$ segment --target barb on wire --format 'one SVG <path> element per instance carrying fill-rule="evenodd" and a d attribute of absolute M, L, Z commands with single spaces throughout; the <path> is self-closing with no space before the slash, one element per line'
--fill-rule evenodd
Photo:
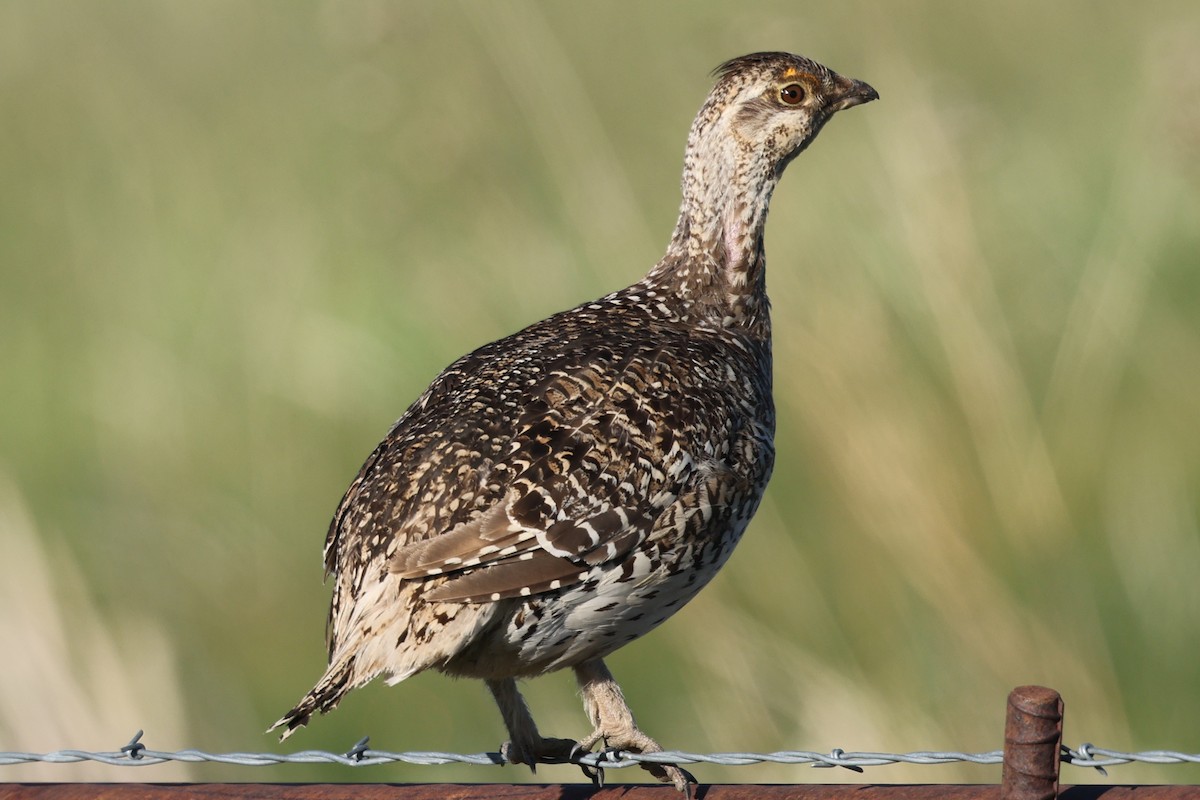
<path fill-rule="evenodd" d="M 478 766 L 501 765 L 507 763 L 499 752 L 464 754 L 435 751 L 390 752 L 369 749 L 369 737 L 365 737 L 343 754 L 317 750 L 307 750 L 286 754 L 238 752 L 215 754 L 193 749 L 161 751 L 149 749 L 142 741 L 143 731 L 139 730 L 127 744 L 112 752 L 97 752 L 65 749 L 47 753 L 9 752 L 0 750 L 0 766 L 33 763 L 67 764 L 88 761 L 118 766 L 149 766 L 170 762 L 208 762 L 246 766 L 330 763 L 358 767 L 397 763 L 428 766 L 458 763 Z M 704 763 L 726 766 L 740 766 L 767 763 L 810 766 L 818 768 L 840 767 L 862 772 L 863 768 L 899 763 L 933 765 L 953 763 L 1000 764 L 1004 758 L 1001 750 L 977 753 L 921 751 L 904 754 L 869 752 L 849 752 L 836 748 L 827 753 L 808 751 L 780 751 L 769 753 L 730 752 L 705 754 L 671 751 L 639 754 L 622 751 L 604 751 L 579 755 L 573 762 L 593 769 L 624 768 L 647 763 L 683 765 Z M 1076 749 L 1063 747 L 1062 763 L 1101 770 L 1105 767 L 1136 762 L 1160 765 L 1182 763 L 1200 764 L 1200 755 L 1163 750 L 1129 753 L 1105 749 L 1085 742 Z"/>
<path fill-rule="evenodd" d="M 144 734 L 144 730 L 139 729 L 126 745 L 122 746 L 120 750 L 134 760 L 138 760 L 142 757 L 142 753 L 145 749 L 145 745 L 139 741 Z"/>
<path fill-rule="evenodd" d="M 1062 761 L 1078 766 L 1097 769 L 1106 774 L 1104 767 L 1135 762 L 1151 764 L 1200 763 L 1200 754 L 1188 754 L 1175 751 L 1160 750 L 1129 753 L 1101 748 L 1085 742 L 1076 749 L 1064 748 Z"/>
<path fill-rule="evenodd" d="M 361 762 L 365 754 L 368 750 L 369 736 L 364 736 L 346 753 L 346 757 L 354 759 L 355 762 Z"/>

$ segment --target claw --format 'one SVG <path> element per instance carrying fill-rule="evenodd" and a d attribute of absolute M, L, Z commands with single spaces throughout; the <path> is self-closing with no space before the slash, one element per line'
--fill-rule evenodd
<path fill-rule="evenodd" d="M 503 760 L 504 764 L 525 764 L 530 767 L 531 771 L 536 775 L 536 768 L 537 760 L 533 758 L 530 762 L 526 762 L 523 753 L 514 753 L 514 746 L 512 741 L 504 741 L 499 748 L 499 752 Z"/>
<path fill-rule="evenodd" d="M 653 765 L 656 769 L 647 764 L 642 764 L 649 772 L 662 782 L 671 784 L 689 800 L 693 799 L 693 788 L 699 784 L 696 778 L 688 771 L 676 765 Z"/>
<path fill-rule="evenodd" d="M 672 781 L 677 789 L 684 794 L 685 800 L 693 800 L 694 796 L 693 789 L 698 786 L 698 781 L 690 772 L 678 766 L 674 766 L 673 769 L 677 770 L 683 779 L 683 784 L 681 787 L 678 782 Z"/>
<path fill-rule="evenodd" d="M 580 764 L 580 767 L 584 775 L 589 778 L 595 789 L 603 789 L 605 780 L 605 770 L 599 766 L 590 768 L 586 765 Z"/>
<path fill-rule="evenodd" d="M 577 765 L 597 790 L 603 788 L 604 784 L 604 769 L 598 766 L 593 767 L 579 762 L 582 757 L 591 753 L 590 749 L 577 741 L 572 748 L 568 757 L 569 762 Z"/>

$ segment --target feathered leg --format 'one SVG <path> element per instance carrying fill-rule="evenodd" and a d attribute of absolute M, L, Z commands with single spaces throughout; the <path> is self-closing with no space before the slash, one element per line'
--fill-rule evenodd
<path fill-rule="evenodd" d="M 518 689 L 514 679 L 487 680 L 486 683 L 498 706 L 511 739 L 501 746 L 501 754 L 509 763 L 529 765 L 535 773 L 537 763 L 547 761 L 566 762 L 576 747 L 576 741 L 565 739 L 543 738 L 539 733 L 526 704 Z"/>
<path fill-rule="evenodd" d="M 573 667 L 581 690 L 586 713 L 596 730 L 578 744 L 582 749 L 589 750 L 601 740 L 610 748 L 638 753 L 660 752 L 663 748 L 638 728 L 629 707 L 617 682 L 601 659 L 594 659 Z M 673 765 L 643 764 L 642 766 L 662 782 L 671 783 L 687 796 L 691 796 L 690 785 L 696 782 L 689 773 Z"/>

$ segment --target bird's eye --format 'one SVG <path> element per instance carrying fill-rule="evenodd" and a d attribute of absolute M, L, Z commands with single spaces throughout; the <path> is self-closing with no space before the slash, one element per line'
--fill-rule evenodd
<path fill-rule="evenodd" d="M 803 100 L 805 96 L 804 88 L 798 84 L 789 84 L 781 89 L 779 95 L 781 101 L 786 104 L 794 106 L 800 104 Z"/>

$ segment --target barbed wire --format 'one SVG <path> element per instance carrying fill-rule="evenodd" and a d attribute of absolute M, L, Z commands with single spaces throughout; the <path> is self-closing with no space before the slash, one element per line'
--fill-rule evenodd
<path fill-rule="evenodd" d="M 44 753 L 0 751 L 0 766 L 34 763 L 68 764 L 89 761 L 115 766 L 150 766 L 170 762 L 208 762 L 244 766 L 262 766 L 328 763 L 359 767 L 398 763 L 427 766 L 453 764 L 496 766 L 508 763 L 499 752 L 464 754 L 435 751 L 388 752 L 370 749 L 365 737 L 343 754 L 319 750 L 306 750 L 288 754 L 237 752 L 214 754 L 195 749 L 160 751 L 147 748 L 141 741 L 141 730 L 119 750 L 101 752 L 67 749 Z M 844 767 L 861 773 L 863 768 L 901 763 L 923 765 L 962 763 L 989 765 L 1002 763 L 1003 750 L 976 753 L 924 751 L 906 753 L 850 752 L 835 748 L 826 754 L 813 751 L 781 751 L 769 753 L 732 752 L 703 754 L 673 751 L 642 754 L 609 750 L 583 754 L 568 761 L 546 763 L 569 763 L 591 768 L 624 768 L 646 763 L 685 765 L 705 763 L 726 766 L 741 766 L 768 763 L 809 766 L 820 768 Z M 1200 763 L 1200 755 L 1164 750 L 1137 752 L 1121 752 L 1085 743 L 1076 748 L 1062 747 L 1061 763 L 1098 770 L 1106 774 L 1105 767 L 1134 763 L 1157 764 Z"/>

